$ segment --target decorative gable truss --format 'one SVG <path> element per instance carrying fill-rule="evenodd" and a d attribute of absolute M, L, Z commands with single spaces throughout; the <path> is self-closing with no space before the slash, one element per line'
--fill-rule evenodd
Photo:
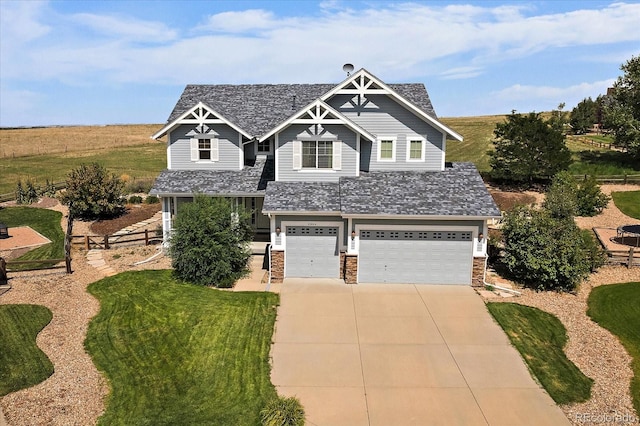
<path fill-rule="evenodd" d="M 180 125 L 195 125 L 194 129 L 204 129 L 205 127 L 210 128 L 209 126 L 219 124 L 227 125 L 235 130 L 248 139 L 252 139 L 254 137 L 233 123 L 202 102 L 198 102 L 196 105 L 184 113 L 176 119 L 162 128 L 162 129 L 152 136 L 153 139 L 157 139 L 172 131 Z"/>

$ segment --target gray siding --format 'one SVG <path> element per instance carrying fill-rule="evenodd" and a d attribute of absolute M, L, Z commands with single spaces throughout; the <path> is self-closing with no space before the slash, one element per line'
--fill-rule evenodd
<path fill-rule="evenodd" d="M 338 182 L 340 176 L 356 176 L 357 164 L 356 141 L 356 134 L 351 130 L 341 125 L 328 125 L 323 127 L 330 133 L 337 136 L 342 142 L 341 155 L 341 170 L 331 170 L 315 172 L 309 169 L 299 170 L 293 170 L 293 141 L 297 139 L 297 136 L 307 130 L 309 126 L 303 125 L 293 125 L 280 132 L 278 138 L 277 158 L 276 171 L 277 169 L 276 177 L 278 181 L 334 182 Z"/>
<path fill-rule="evenodd" d="M 372 95 L 367 97 L 370 103 L 363 107 L 354 107 L 348 103 L 353 95 L 341 95 L 331 98 L 329 104 L 353 121 L 371 133 L 377 136 L 397 136 L 396 157 L 395 162 L 377 162 L 377 142 L 373 141 L 369 154 L 370 162 L 370 167 L 362 167 L 362 170 L 378 171 L 385 170 L 441 170 L 444 156 L 442 143 L 443 134 L 404 107 L 385 95 Z M 406 136 L 419 135 L 427 139 L 424 162 L 406 162 Z M 361 164 L 365 161 L 367 155 L 362 155 Z"/>
<path fill-rule="evenodd" d="M 219 139 L 219 160 L 214 162 L 191 162 L 190 139 L 198 136 L 195 130 L 195 125 L 182 125 L 170 133 L 171 153 L 171 169 L 176 170 L 202 170 L 206 169 L 211 170 L 240 170 L 240 160 L 239 133 L 226 125 L 212 125 L 212 130 L 206 136 Z"/>

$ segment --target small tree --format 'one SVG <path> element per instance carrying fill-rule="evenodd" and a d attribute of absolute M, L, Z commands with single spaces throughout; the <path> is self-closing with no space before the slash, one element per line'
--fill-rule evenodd
<path fill-rule="evenodd" d="M 229 201 L 218 197 L 214 198 L 197 195 L 192 203 L 182 205 L 176 218 L 169 243 L 169 251 L 175 273 L 180 279 L 200 285 L 211 285 L 219 287 L 232 287 L 235 281 L 248 273 L 247 263 L 250 256 L 249 244 L 253 232 L 249 222 L 249 215 L 240 206 L 235 210 Z"/>
<path fill-rule="evenodd" d="M 567 219 L 571 220 L 577 213 L 578 207 L 577 190 L 578 192 L 577 182 L 569 172 L 563 171 L 554 176 L 552 183 L 546 195 L 543 206 L 553 218 L 560 219 Z"/>
<path fill-rule="evenodd" d="M 562 170 L 566 170 L 571 162 L 571 154 L 565 144 L 565 138 L 561 131 L 554 128 L 542 119 L 539 114 L 533 113 L 523 115 L 512 112 L 505 123 L 497 123 L 494 132 L 496 137 L 494 141 L 495 151 L 490 153 L 491 174 L 493 178 L 515 182 L 527 182 L 531 183 L 535 180 L 547 180 Z"/>
<path fill-rule="evenodd" d="M 607 206 L 611 198 L 607 195 L 603 193 L 594 176 L 589 176 L 579 183 L 576 193 L 577 199 L 577 215 L 590 217 L 600 214 Z"/>
<path fill-rule="evenodd" d="M 584 99 L 572 110 L 571 114 L 570 123 L 574 133 L 577 134 L 583 134 L 588 132 L 593 126 L 593 124 L 597 122 L 597 104 L 590 97 Z"/>
<path fill-rule="evenodd" d="M 86 219 L 107 218 L 119 215 L 123 212 L 124 201 L 122 197 L 123 183 L 116 175 L 108 173 L 106 169 L 97 163 L 83 164 L 71 171 L 66 180 L 66 189 L 61 195 L 60 199 L 62 203 L 69 206 L 72 217 Z"/>

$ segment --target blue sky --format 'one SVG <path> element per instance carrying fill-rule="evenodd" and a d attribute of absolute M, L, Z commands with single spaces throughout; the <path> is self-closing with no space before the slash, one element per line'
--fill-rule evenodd
<path fill-rule="evenodd" d="M 349 61 L 358 69 L 364 67 L 387 83 L 424 82 L 439 115 L 447 117 L 551 110 L 563 101 L 569 110 L 583 98 L 603 93 L 620 74 L 620 64 L 640 53 L 640 3 L 596 1 L 426 1 L 404 2 L 378 1 L 66 1 L 0 0 L 0 126 L 138 123 L 164 123 L 186 83 L 339 83 L 345 76 L 341 66 Z"/>

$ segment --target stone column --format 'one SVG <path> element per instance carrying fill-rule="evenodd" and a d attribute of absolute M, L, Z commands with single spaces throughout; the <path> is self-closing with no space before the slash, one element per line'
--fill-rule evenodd
<path fill-rule="evenodd" d="M 483 278 L 484 280 L 485 257 L 473 257 L 472 280 L 472 287 L 480 287 L 480 288 L 484 287 Z"/>
<path fill-rule="evenodd" d="M 271 266 L 270 264 L 271 272 L 271 283 L 282 283 L 284 278 L 284 251 L 279 251 L 273 250 L 271 253 Z"/>
<path fill-rule="evenodd" d="M 345 264 L 344 279 L 346 284 L 357 284 L 357 277 L 358 259 L 357 255 L 345 255 L 345 261 L 344 266 Z"/>

